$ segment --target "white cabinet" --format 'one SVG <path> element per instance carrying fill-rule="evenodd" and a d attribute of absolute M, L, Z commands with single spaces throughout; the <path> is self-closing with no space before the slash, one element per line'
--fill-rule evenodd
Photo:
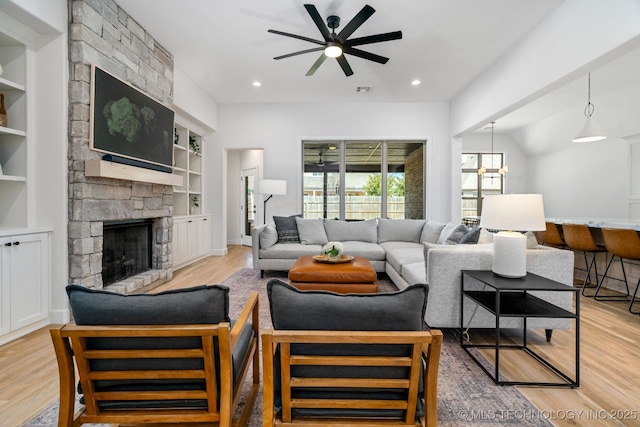
<path fill-rule="evenodd" d="M 48 323 L 49 311 L 49 233 L 35 233 L 32 234 L 0 236 L 0 344 L 36 329 Z"/>
<path fill-rule="evenodd" d="M 176 269 L 185 266 L 210 254 L 211 248 L 211 215 L 195 215 L 191 216 L 174 218 L 173 225 L 173 268 Z"/>

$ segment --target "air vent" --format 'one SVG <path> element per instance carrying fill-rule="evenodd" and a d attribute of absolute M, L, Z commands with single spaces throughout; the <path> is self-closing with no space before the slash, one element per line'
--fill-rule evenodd
<path fill-rule="evenodd" d="M 359 86 L 356 88 L 356 92 L 359 93 L 368 93 L 372 91 L 373 87 L 371 86 Z"/>

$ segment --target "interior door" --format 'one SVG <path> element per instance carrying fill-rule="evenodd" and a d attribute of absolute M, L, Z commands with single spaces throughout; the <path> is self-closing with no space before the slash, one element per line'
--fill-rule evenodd
<path fill-rule="evenodd" d="M 251 230 L 254 225 L 254 221 L 256 213 L 255 196 L 255 179 L 257 172 L 256 168 L 241 170 L 241 172 L 241 217 L 241 228 L 240 232 L 242 245 L 251 246 Z"/>

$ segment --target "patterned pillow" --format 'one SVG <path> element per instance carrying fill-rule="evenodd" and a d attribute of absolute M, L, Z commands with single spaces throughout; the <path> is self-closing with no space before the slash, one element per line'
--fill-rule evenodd
<path fill-rule="evenodd" d="M 300 240 L 296 221 L 295 217 L 302 217 L 302 214 L 298 214 L 287 217 L 273 216 L 278 236 L 278 243 L 300 243 Z"/>

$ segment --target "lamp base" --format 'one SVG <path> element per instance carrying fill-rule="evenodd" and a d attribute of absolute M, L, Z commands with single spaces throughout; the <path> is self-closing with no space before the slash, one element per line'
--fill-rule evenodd
<path fill-rule="evenodd" d="M 526 252 L 527 238 L 523 234 L 516 232 L 511 232 L 501 231 L 493 236 L 493 260 L 492 271 L 498 275 L 509 278 L 520 278 L 526 276 Z"/>

